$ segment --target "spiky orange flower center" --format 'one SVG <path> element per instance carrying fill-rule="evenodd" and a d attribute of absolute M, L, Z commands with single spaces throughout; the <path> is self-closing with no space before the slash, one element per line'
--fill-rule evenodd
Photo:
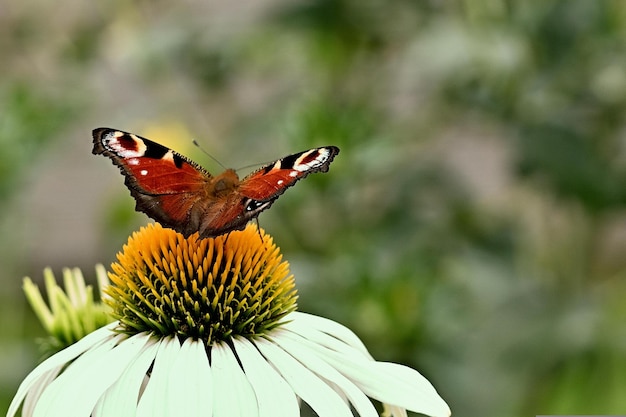
<path fill-rule="evenodd" d="M 247 337 L 263 334 L 276 326 L 281 318 L 296 308 L 296 294 L 293 276 L 289 275 L 288 263 L 283 261 L 279 250 L 268 235 L 250 224 L 245 230 L 214 238 L 198 239 L 196 234 L 187 238 L 172 230 L 162 228 L 158 223 L 148 225 L 132 235 L 112 266 L 111 285 L 105 292 L 112 298 L 107 300 L 127 333 L 150 331 L 160 335 L 176 335 L 183 338 L 190 337 L 204 339 L 208 345 L 235 335 Z"/>

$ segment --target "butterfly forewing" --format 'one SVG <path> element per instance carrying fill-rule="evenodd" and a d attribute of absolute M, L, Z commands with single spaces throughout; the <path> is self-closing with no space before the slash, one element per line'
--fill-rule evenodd
<path fill-rule="evenodd" d="M 142 137 L 128 133 L 106 128 L 100 128 L 93 131 L 94 141 L 93 154 L 103 154 L 111 158 L 115 164 L 119 166 L 126 178 L 128 186 L 146 194 L 174 194 L 183 192 L 194 192 L 203 187 L 211 177 L 209 173 L 190 160 L 166 147 Z"/>
<path fill-rule="evenodd" d="M 251 199 L 261 201 L 266 201 L 274 199 L 281 195 L 288 187 L 292 186 L 299 180 L 305 177 L 309 174 L 317 172 L 327 172 L 330 164 L 339 151 L 338 147 L 330 146 L 313 149 L 295 154 L 287 156 L 252 173 L 243 180 L 240 186 L 240 192 L 245 196 Z"/>

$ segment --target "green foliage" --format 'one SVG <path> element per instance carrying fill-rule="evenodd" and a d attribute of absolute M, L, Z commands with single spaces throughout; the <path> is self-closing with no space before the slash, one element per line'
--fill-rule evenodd
<path fill-rule="evenodd" d="M 0 201 L 6 203 L 25 172 L 42 152 L 46 149 L 45 145 L 53 140 L 57 132 L 65 125 L 72 114 L 71 107 L 66 104 L 53 102 L 51 97 L 37 91 L 24 81 L 17 81 L 11 84 L 0 86 L 0 100 L 3 109 L 0 115 L 0 161 Z"/>

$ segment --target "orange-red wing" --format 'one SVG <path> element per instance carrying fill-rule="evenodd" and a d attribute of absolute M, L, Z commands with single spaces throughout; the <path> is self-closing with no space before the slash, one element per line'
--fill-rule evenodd
<path fill-rule="evenodd" d="M 100 128 L 93 131 L 94 143 L 93 154 L 105 154 L 118 166 L 126 178 L 126 185 L 130 188 L 146 194 L 173 194 L 198 191 L 211 178 L 210 174 L 190 160 L 166 147 L 142 137 L 128 133 L 106 128 Z"/>
<path fill-rule="evenodd" d="M 241 183 L 239 190 L 242 195 L 253 200 L 264 202 L 277 199 L 287 188 L 294 185 L 299 180 L 311 173 L 320 172 L 327 172 L 330 164 L 339 151 L 338 147 L 330 146 L 312 149 L 285 157 L 254 172 L 245 178 Z"/>
<path fill-rule="evenodd" d="M 164 225 L 180 231 L 186 230 L 192 206 L 197 201 L 205 197 L 205 185 L 211 178 L 210 174 L 196 164 L 177 153 L 159 144 L 136 135 L 107 128 L 100 128 L 93 131 L 94 144 L 93 153 L 106 155 L 118 166 L 125 177 L 125 183 L 137 202 L 136 208 Z"/>

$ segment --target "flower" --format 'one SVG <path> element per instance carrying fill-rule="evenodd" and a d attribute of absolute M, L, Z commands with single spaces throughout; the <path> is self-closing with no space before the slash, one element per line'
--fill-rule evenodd
<path fill-rule="evenodd" d="M 47 306 L 36 284 L 28 277 L 24 278 L 23 288 L 32 308 L 48 333 L 49 337 L 40 341 L 42 349 L 46 355 L 54 353 L 72 344 L 93 331 L 113 321 L 108 312 L 108 306 L 97 300 L 94 295 L 92 286 L 86 285 L 81 271 L 77 268 L 71 269 L 67 268 L 63 269 L 63 280 L 67 293 L 57 284 L 51 268 L 45 268 L 44 273 L 44 280 L 50 307 Z M 96 273 L 100 295 L 109 282 L 103 265 L 96 265 Z"/>
<path fill-rule="evenodd" d="M 117 320 L 95 331 L 43 362 L 24 380 L 12 402 L 7 417 L 14 416 L 23 402 L 22 416 L 257 416 L 299 416 L 301 399 L 320 416 L 352 416 L 351 406 L 360 416 L 377 416 L 377 412 L 369 397 L 383 402 L 386 416 L 406 416 L 406 409 L 433 416 L 449 416 L 449 408 L 430 383 L 416 371 L 402 365 L 375 361 L 355 334 L 345 327 L 330 320 L 296 311 L 296 294 L 293 276 L 270 237 L 253 226 L 221 237 L 199 240 L 196 235 L 188 238 L 156 224 L 144 228 L 130 238 L 109 275 L 112 284 L 105 291 L 108 296 L 105 300 Z"/>

